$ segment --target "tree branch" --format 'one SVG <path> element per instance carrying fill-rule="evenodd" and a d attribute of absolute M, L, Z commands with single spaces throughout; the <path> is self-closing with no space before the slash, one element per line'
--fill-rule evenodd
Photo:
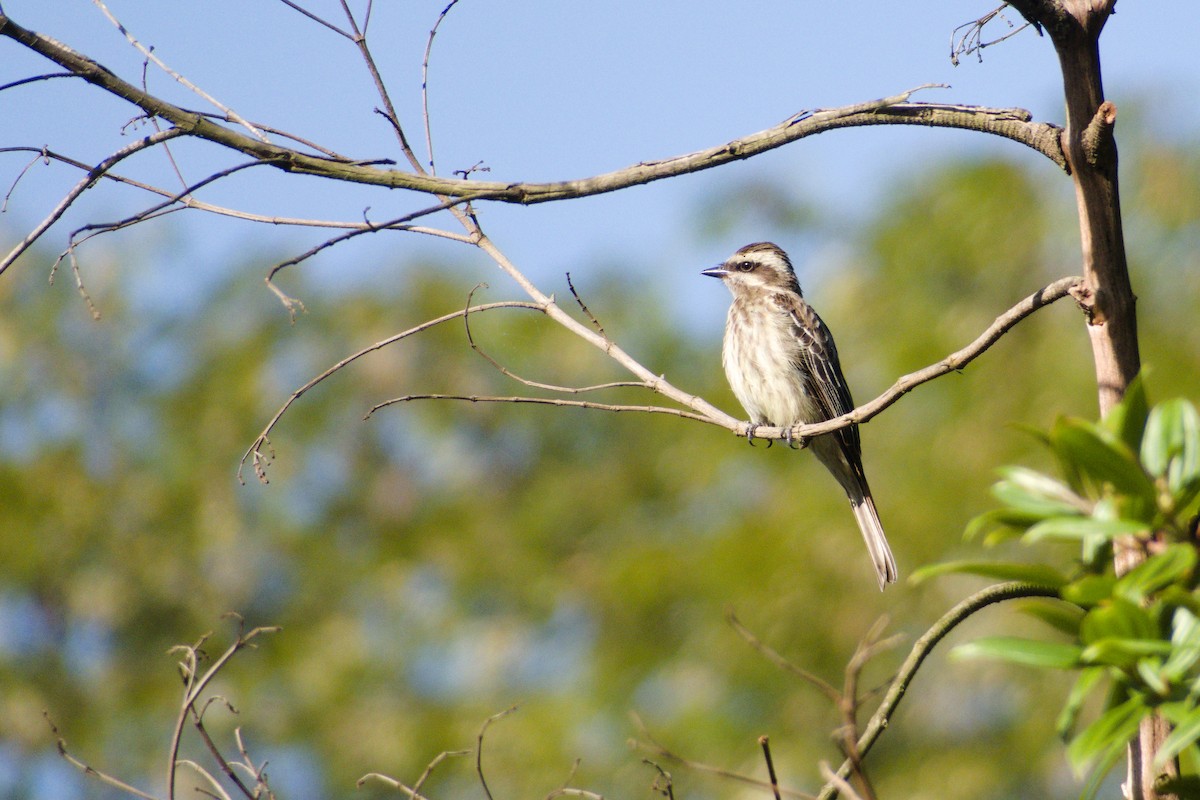
<path fill-rule="evenodd" d="M 961 370 L 989 348 L 1020 321 L 1039 309 L 1068 295 L 1076 295 L 1085 283 L 1081 277 L 1067 277 L 1058 280 L 1033 293 L 1001 315 L 969 345 L 951 354 L 937 363 L 901 377 L 886 391 L 874 399 L 841 416 L 823 422 L 796 426 L 791 429 L 792 438 L 803 439 L 831 432 L 851 424 L 861 423 L 870 420 L 917 386 L 953 371 Z M 764 427 L 754 429 L 755 438 L 786 439 L 786 429 Z M 748 424 L 743 423 L 736 432 L 740 437 L 748 434 Z"/>
<path fill-rule="evenodd" d="M 581 179 L 547 183 L 500 182 L 453 179 L 424 174 L 399 130 L 402 146 L 414 168 L 413 173 L 327 159 L 256 139 L 159 98 L 122 79 L 104 67 L 55 40 L 26 29 L 0 13 L 0 33 L 51 60 L 98 87 L 134 103 L 151 116 L 159 117 L 195 136 L 260 159 L 284 171 L 390 188 L 400 188 L 450 197 L 530 204 L 596 195 L 711 168 L 749 158 L 806 137 L 837 128 L 882 124 L 911 124 L 985 131 L 1012 139 L 1033 148 L 1064 168 L 1065 162 L 1058 141 L 1058 127 L 1045 123 L 1032 123 L 1028 112 L 1018 109 L 992 109 L 979 107 L 906 102 L 916 89 L 882 99 L 834 109 L 800 113 L 775 126 L 725 144 L 681 156 L 636 164 L 616 171 Z M 370 66 L 369 51 L 363 50 Z"/>
<path fill-rule="evenodd" d="M 962 601 L 939 619 L 931 628 L 916 641 L 884 698 L 857 743 L 859 758 L 865 757 L 878 738 L 886 728 L 913 679 L 926 658 L 937 644 L 954 628 L 969 617 L 988 606 L 1008 600 L 1029 597 L 1058 597 L 1058 589 L 1022 582 L 1009 582 L 988 587 Z M 834 780 L 825 785 L 817 796 L 818 800 L 831 800 L 839 795 L 839 785 Z M 837 778 L 845 780 L 854 769 L 854 760 L 848 757 L 836 772 Z"/>

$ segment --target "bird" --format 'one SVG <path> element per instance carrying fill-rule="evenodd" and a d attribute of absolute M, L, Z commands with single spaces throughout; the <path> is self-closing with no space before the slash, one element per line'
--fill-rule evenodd
<path fill-rule="evenodd" d="M 843 415 L 854 408 L 832 335 L 817 313 L 804 298 L 788 254 L 773 242 L 757 242 L 742 247 L 721 264 L 700 273 L 721 280 L 732 294 L 723 340 L 722 365 L 734 394 L 750 418 L 746 437 L 753 443 L 754 431 L 760 426 L 792 428 L 795 424 L 819 422 Z M 807 445 L 845 491 L 876 571 L 880 591 L 897 579 L 897 566 L 888 543 L 862 466 L 861 441 L 857 424 L 815 437 Z"/>

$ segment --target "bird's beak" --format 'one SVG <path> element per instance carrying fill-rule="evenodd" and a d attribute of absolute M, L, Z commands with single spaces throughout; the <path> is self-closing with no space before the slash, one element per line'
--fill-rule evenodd
<path fill-rule="evenodd" d="M 719 265 L 709 269 L 703 270 L 700 274 L 716 278 L 723 278 L 730 273 L 725 269 L 723 265 Z"/>

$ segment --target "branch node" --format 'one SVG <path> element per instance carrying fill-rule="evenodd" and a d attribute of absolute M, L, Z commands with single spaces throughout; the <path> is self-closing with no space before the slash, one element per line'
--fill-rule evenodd
<path fill-rule="evenodd" d="M 1115 165 L 1116 155 L 1114 136 L 1114 129 L 1117 111 L 1115 104 L 1106 100 L 1098 107 L 1094 116 L 1081 136 L 1081 144 L 1086 161 L 1092 167 L 1107 167 Z"/>

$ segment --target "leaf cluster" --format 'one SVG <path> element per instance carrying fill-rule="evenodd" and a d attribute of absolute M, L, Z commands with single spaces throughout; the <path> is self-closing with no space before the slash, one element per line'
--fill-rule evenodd
<path fill-rule="evenodd" d="M 1037 437 L 1051 450 L 1061 470 L 1059 478 L 1024 467 L 1007 467 L 993 492 L 1004 505 L 973 520 L 967 535 L 984 534 L 991 542 L 1016 536 L 1028 544 L 1065 544 L 1079 550 L 1072 569 L 1063 571 L 1047 563 L 1018 564 L 948 563 L 925 569 L 921 577 L 948 572 L 967 572 L 1035 581 L 1056 587 L 1061 600 L 1040 602 L 1025 609 L 1068 636 L 1068 641 L 1042 641 L 1019 637 L 988 637 L 957 648 L 958 656 L 995 658 L 1043 669 L 1079 671 L 1056 723 L 1061 736 L 1071 739 L 1066 753 L 1075 771 L 1090 774 L 1084 796 L 1095 794 L 1101 780 L 1121 758 L 1143 719 L 1158 713 L 1174 724 L 1174 731 L 1159 751 L 1157 768 L 1186 751 L 1200 758 L 1200 591 L 1197 573 L 1197 500 L 1200 495 L 1200 414 L 1192 403 L 1176 398 L 1149 409 L 1141 381 L 1134 385 L 1123 402 L 1098 423 L 1065 418 Z M 1100 715 L 1077 731 L 1077 724 L 1088 700 L 1107 686 Z"/>

